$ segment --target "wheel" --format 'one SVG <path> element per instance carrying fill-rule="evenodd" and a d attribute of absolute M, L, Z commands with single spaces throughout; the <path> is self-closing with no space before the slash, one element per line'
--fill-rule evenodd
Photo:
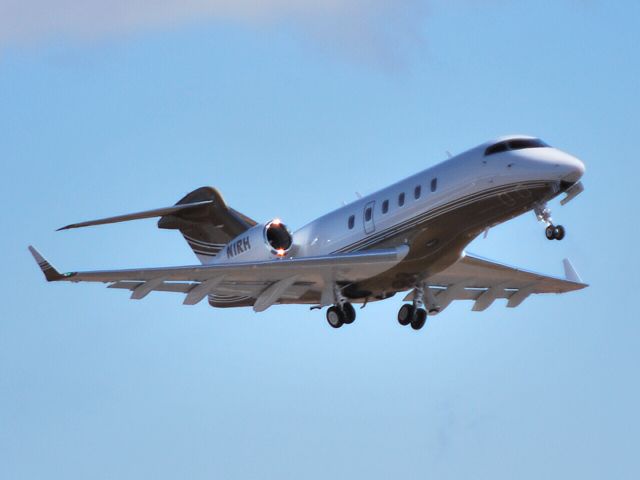
<path fill-rule="evenodd" d="M 332 306 L 327 310 L 326 315 L 327 320 L 330 326 L 334 328 L 340 328 L 345 323 L 344 321 L 345 315 L 342 310 L 335 306 Z"/>
<path fill-rule="evenodd" d="M 346 302 L 342 305 L 342 309 L 344 314 L 344 324 L 349 324 L 353 323 L 356 318 L 356 313 L 355 309 L 351 303 Z"/>
<path fill-rule="evenodd" d="M 403 326 L 409 325 L 414 317 L 414 313 L 415 307 L 411 304 L 405 304 L 399 309 L 398 316 L 398 322 Z"/>
<path fill-rule="evenodd" d="M 427 317 L 427 313 L 425 309 L 420 308 L 415 311 L 415 315 L 413 320 L 411 323 L 411 327 L 415 330 L 419 330 L 425 325 Z"/>
<path fill-rule="evenodd" d="M 554 232 L 554 238 L 557 240 L 561 240 L 565 237 L 566 231 L 565 233 L 565 228 L 561 225 L 559 225 L 555 227 Z"/>
<path fill-rule="evenodd" d="M 545 234 L 547 239 L 550 240 L 554 240 L 556 237 L 556 227 L 552 225 L 550 225 L 546 227 Z"/>

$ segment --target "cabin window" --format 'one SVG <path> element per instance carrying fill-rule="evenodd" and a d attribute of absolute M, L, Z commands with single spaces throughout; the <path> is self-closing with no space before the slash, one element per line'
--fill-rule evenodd
<path fill-rule="evenodd" d="M 398 204 L 399 206 L 403 206 L 405 202 L 405 193 L 400 193 L 398 197 Z"/>
<path fill-rule="evenodd" d="M 421 195 L 421 186 L 419 185 L 415 187 L 414 192 L 414 197 L 415 199 L 419 199 Z"/>
<path fill-rule="evenodd" d="M 351 215 L 348 220 L 348 227 L 349 229 L 353 229 L 355 224 L 355 216 L 353 215 Z"/>
<path fill-rule="evenodd" d="M 365 210 L 365 221 L 369 222 L 370 220 L 371 222 L 372 214 L 372 209 L 373 208 L 369 207 Z"/>
<path fill-rule="evenodd" d="M 437 178 L 433 178 L 431 181 L 430 186 L 431 192 L 435 192 L 437 190 L 437 186 L 438 180 Z"/>
<path fill-rule="evenodd" d="M 382 213 L 385 214 L 388 212 L 389 208 L 389 202 L 388 200 L 384 200 L 382 204 Z"/>

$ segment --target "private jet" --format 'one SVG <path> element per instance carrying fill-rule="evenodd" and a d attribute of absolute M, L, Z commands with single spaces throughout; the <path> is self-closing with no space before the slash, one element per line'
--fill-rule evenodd
<path fill-rule="evenodd" d="M 155 217 L 159 217 L 158 228 L 178 230 L 201 262 L 197 265 L 60 273 L 32 246 L 28 247 L 48 281 L 102 282 L 110 288 L 130 290 L 132 299 L 142 299 L 152 292 L 182 292 L 185 305 L 194 305 L 206 298 L 212 307 L 252 307 L 257 313 L 277 304 L 307 304 L 313 309 L 327 308 L 326 319 L 333 329 L 353 323 L 356 317 L 355 303 L 364 308 L 369 302 L 380 301 L 407 292 L 396 318 L 400 324 L 420 331 L 429 317 L 441 313 L 455 300 L 472 300 L 472 311 L 484 311 L 497 299 L 506 299 L 508 307 L 517 307 L 532 294 L 571 292 L 586 287 L 567 258 L 564 262 L 564 278 L 540 274 L 498 263 L 466 252 L 468 244 L 491 228 L 532 210 L 543 225 L 547 240 L 563 240 L 566 228 L 553 222 L 547 203 L 563 193 L 562 206 L 582 192 L 583 162 L 535 137 L 516 135 L 485 143 L 335 210 L 292 232 L 279 218 L 260 223 L 228 206 L 217 188 L 203 187 L 192 191 L 173 206 L 67 225 L 62 230 Z"/>

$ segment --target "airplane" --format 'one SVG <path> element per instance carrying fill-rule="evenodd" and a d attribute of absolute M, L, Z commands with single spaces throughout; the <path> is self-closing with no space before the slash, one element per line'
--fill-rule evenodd
<path fill-rule="evenodd" d="M 312 310 L 327 307 L 326 319 L 333 329 L 355 322 L 355 303 L 364 308 L 369 302 L 380 301 L 408 291 L 396 317 L 400 324 L 420 331 L 429 316 L 440 314 L 455 300 L 474 300 L 472 311 L 484 311 L 497 299 L 507 299 L 507 307 L 517 307 L 532 294 L 571 292 L 586 287 L 568 259 L 564 260 L 565 278 L 539 274 L 502 264 L 465 252 L 466 245 L 491 228 L 532 210 L 545 227 L 546 239 L 562 240 L 566 235 L 565 227 L 553 223 L 547 202 L 564 193 L 563 206 L 585 190 L 581 181 L 585 168 L 583 161 L 532 136 L 510 135 L 480 145 L 374 193 L 366 195 L 311 222 L 292 233 L 279 218 L 260 223 L 228 206 L 217 189 L 205 186 L 192 191 L 173 206 L 66 225 L 63 230 L 155 217 L 159 217 L 158 228 L 178 230 L 201 262 L 197 265 L 59 273 L 33 246 L 28 247 L 48 281 L 103 282 L 110 288 L 130 290 L 132 299 L 143 299 L 152 291 L 183 293 L 185 305 L 195 305 L 207 297 L 211 307 L 251 307 L 258 313 L 276 304 L 307 304 Z"/>

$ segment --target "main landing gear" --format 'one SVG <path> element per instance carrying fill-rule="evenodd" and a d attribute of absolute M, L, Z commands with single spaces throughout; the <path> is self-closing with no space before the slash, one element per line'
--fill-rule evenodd
<path fill-rule="evenodd" d="M 426 323 L 427 315 L 427 311 L 423 308 L 417 308 L 412 304 L 403 304 L 398 313 L 398 322 L 403 326 L 411 325 L 414 330 L 420 330 Z"/>
<path fill-rule="evenodd" d="M 399 309 L 398 316 L 398 322 L 403 326 L 411 325 L 414 330 L 420 330 L 426 324 L 427 316 L 427 311 L 424 306 L 424 287 L 420 286 L 415 288 L 413 303 L 411 304 L 405 304 Z"/>
<path fill-rule="evenodd" d="M 566 232 L 564 227 L 561 225 L 554 225 L 551 216 L 551 212 L 546 204 L 538 204 L 534 209 L 534 211 L 538 220 L 547 224 L 545 231 L 545 235 L 548 240 L 562 240 L 565 236 Z"/>
<path fill-rule="evenodd" d="M 348 325 L 354 322 L 356 317 L 356 313 L 354 308 L 351 303 L 347 302 L 341 305 L 336 305 L 332 306 L 327 310 L 326 315 L 327 320 L 330 326 L 334 328 L 339 328 L 346 324 Z"/>
<path fill-rule="evenodd" d="M 348 325 L 354 322 L 356 317 L 356 312 L 352 304 L 347 301 L 338 286 L 334 286 L 334 296 L 336 304 L 327 309 L 326 316 L 328 322 L 330 326 L 337 329 L 346 324 Z"/>

